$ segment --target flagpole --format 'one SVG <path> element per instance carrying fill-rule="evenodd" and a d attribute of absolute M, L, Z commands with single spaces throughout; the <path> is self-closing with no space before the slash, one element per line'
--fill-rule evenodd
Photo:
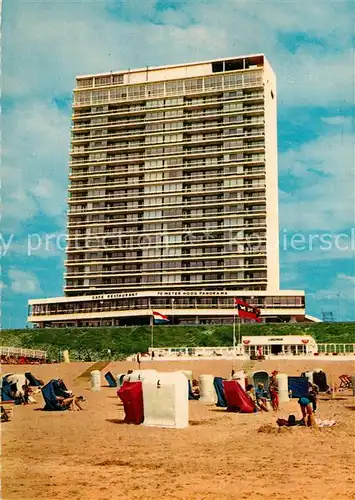
<path fill-rule="evenodd" d="M 236 313 L 235 304 L 234 306 L 233 325 L 233 370 L 235 370 L 236 349 Z"/>
<path fill-rule="evenodd" d="M 241 344 L 241 318 L 238 318 L 238 344 Z"/>
<path fill-rule="evenodd" d="M 154 318 L 152 315 L 151 320 L 151 347 L 153 350 L 154 344 Z"/>

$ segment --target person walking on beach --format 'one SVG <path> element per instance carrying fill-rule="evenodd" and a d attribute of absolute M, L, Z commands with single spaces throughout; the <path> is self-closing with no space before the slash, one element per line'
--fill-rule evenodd
<path fill-rule="evenodd" d="M 141 361 L 141 356 L 140 352 L 138 352 L 136 358 L 136 360 L 138 364 L 138 368 L 140 369 Z"/>
<path fill-rule="evenodd" d="M 271 400 L 271 404 L 274 411 L 277 411 L 279 408 L 279 385 L 276 376 L 279 373 L 275 370 L 274 370 L 270 379 L 269 385 L 269 389 Z"/>

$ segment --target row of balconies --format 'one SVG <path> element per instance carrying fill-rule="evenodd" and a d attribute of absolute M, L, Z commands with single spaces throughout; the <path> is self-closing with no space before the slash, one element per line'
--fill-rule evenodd
<path fill-rule="evenodd" d="M 126 221 L 125 216 L 115 217 L 109 214 L 103 214 L 83 216 L 75 214 L 71 214 L 67 226 L 70 228 L 80 227 L 106 226 L 113 225 L 117 227 L 129 227 L 138 223 L 144 223 L 145 227 L 155 222 L 149 219 L 143 219 L 142 215 L 135 221 L 131 219 Z M 193 223 L 190 218 L 182 218 L 169 223 L 165 220 L 159 220 L 159 224 L 170 225 L 174 225 L 179 224 L 179 227 L 183 227 L 183 225 Z M 243 217 L 247 219 L 255 219 L 253 212 L 247 212 Z M 220 218 L 216 220 L 211 220 L 211 222 L 219 224 L 224 224 L 224 218 Z M 231 215 L 224 217 L 227 219 L 233 217 L 240 217 L 239 214 Z M 198 223 L 203 225 L 203 219 L 201 223 L 198 218 Z"/>
<path fill-rule="evenodd" d="M 221 105 L 212 107 L 202 105 L 193 107 L 198 108 L 190 111 L 190 107 L 178 106 L 171 108 L 158 108 L 154 109 L 144 108 L 138 110 L 118 112 L 102 115 L 96 118 L 91 116 L 89 119 L 85 118 L 83 122 L 74 119 L 72 127 L 72 130 L 85 129 L 95 127 L 100 127 L 108 125 L 120 124 L 133 121 L 144 122 L 158 119 L 159 120 L 178 118 L 182 120 L 187 120 L 193 117 L 208 116 L 218 114 L 224 114 L 228 116 L 231 114 L 235 115 L 242 114 L 263 114 L 265 110 L 264 105 L 255 105 L 236 108 L 226 108 Z M 113 116 L 118 119 L 112 119 Z M 198 109 L 203 106 L 202 110 Z"/>
<path fill-rule="evenodd" d="M 105 251 L 96 252 L 82 251 L 79 253 L 70 253 L 64 263 L 66 267 L 81 264 L 89 265 L 90 264 L 96 264 L 111 265 L 125 263 L 150 263 L 157 262 L 157 258 L 150 257 L 142 250 L 132 252 L 118 251 Z M 255 249 L 255 251 L 241 252 L 234 250 L 224 250 L 222 246 L 217 248 L 217 252 L 210 247 L 203 247 L 204 251 L 197 255 L 191 255 L 186 252 L 178 256 L 172 257 L 167 257 L 162 254 L 159 258 L 159 262 L 163 263 L 177 261 L 189 261 L 199 259 L 206 261 L 214 259 L 251 258 L 264 258 L 266 255 L 266 249 L 264 245 L 264 251 Z M 191 249 L 187 249 L 189 253 Z M 207 249 L 209 253 L 205 253 Z"/>
<path fill-rule="evenodd" d="M 118 155 L 114 155 L 93 159 L 78 159 L 69 161 L 71 170 L 77 166 L 95 164 L 93 165 L 109 164 L 124 161 L 137 161 L 147 159 L 164 160 L 176 157 L 185 159 L 191 156 L 201 157 L 209 157 L 217 152 L 225 154 L 238 153 L 238 149 L 234 148 L 229 149 L 218 146 L 211 147 L 199 148 L 199 150 L 191 148 L 186 148 L 180 151 L 172 151 L 165 147 L 168 151 L 164 152 L 164 148 L 157 148 L 159 151 L 150 151 L 148 154 L 143 152 L 139 153 L 129 153 Z M 241 164 L 245 163 L 266 161 L 264 155 L 258 155 L 258 157 L 246 157 L 234 160 L 233 163 Z"/>
<path fill-rule="evenodd" d="M 264 115 L 264 107 L 259 107 L 255 109 L 243 110 L 235 110 L 229 111 L 222 109 L 212 109 L 201 112 L 200 111 L 177 114 L 174 116 L 166 116 L 164 112 L 156 112 L 156 116 L 150 116 L 146 114 L 138 117 L 132 117 L 128 119 L 112 120 L 101 121 L 100 123 L 93 123 L 90 121 L 78 124 L 74 124 L 71 128 L 72 132 L 95 129 L 108 129 L 116 127 L 120 128 L 138 124 L 163 123 L 179 122 L 184 121 L 184 127 L 186 122 L 203 118 L 210 119 L 220 117 L 227 118 L 232 116 L 237 118 L 238 116 L 242 119 L 236 123 L 242 124 L 249 121 L 244 119 L 244 115 L 251 116 Z"/>
<path fill-rule="evenodd" d="M 172 172 L 179 171 L 182 169 L 186 172 L 198 170 L 208 172 L 212 169 L 217 168 L 237 167 L 243 167 L 243 171 L 239 175 L 246 175 L 265 168 L 263 166 L 257 165 L 250 165 L 250 162 L 246 162 L 248 164 L 243 164 L 244 162 L 238 162 L 234 160 L 225 161 L 221 153 L 218 157 L 208 157 L 214 161 L 206 162 L 205 158 L 190 160 L 186 158 L 176 157 L 172 159 L 171 158 L 163 162 L 161 166 L 153 166 L 146 169 L 144 160 L 136 164 L 132 164 L 126 165 L 122 164 L 94 165 L 88 166 L 83 169 L 76 169 L 69 173 L 69 179 L 74 178 L 83 177 L 88 179 L 103 175 L 107 176 L 120 175 L 136 175 L 140 173 L 149 174 L 157 173 L 158 174 L 167 174 L 170 176 Z M 166 164 L 173 161 L 175 164 Z"/>
<path fill-rule="evenodd" d="M 241 185 L 227 186 L 225 181 L 211 184 L 195 185 L 191 185 L 187 187 L 182 186 L 179 190 L 171 191 L 158 191 L 149 193 L 143 189 L 131 189 L 114 192 L 107 191 L 96 195 L 86 193 L 85 190 L 80 193 L 75 192 L 68 200 L 68 204 L 81 203 L 85 203 L 101 199 L 104 200 L 116 199 L 125 200 L 135 200 L 136 203 L 134 207 L 144 206 L 145 210 L 146 208 L 160 206 L 162 197 L 175 196 L 182 196 L 186 193 L 205 193 L 210 194 L 222 191 L 226 193 L 252 190 L 259 191 L 265 188 L 265 181 L 255 178 L 253 182 L 245 182 Z M 182 200 L 170 204 L 173 205 L 189 204 L 189 199 Z M 146 200 L 153 200 L 159 197 L 158 203 L 146 204 L 143 202 Z M 242 199 L 243 194 L 240 196 L 235 199 Z M 228 179 L 233 179 L 233 176 Z"/>
<path fill-rule="evenodd" d="M 140 112 L 145 110 L 150 111 L 160 111 L 163 109 L 169 110 L 179 108 L 190 108 L 198 106 L 210 105 L 224 103 L 247 103 L 251 101 L 264 101 L 264 92 L 254 92 L 242 96 L 228 97 L 221 96 L 217 97 L 207 97 L 196 99 L 194 99 L 194 102 L 189 102 L 190 100 L 185 98 L 184 102 L 177 105 L 169 106 L 164 104 L 164 107 L 151 107 L 146 105 L 146 103 L 137 105 L 130 105 L 120 106 L 108 105 L 105 109 L 98 111 L 90 111 L 89 113 L 85 111 L 75 110 L 72 116 L 73 120 L 88 118 L 95 116 L 111 116 L 119 113 L 136 112 Z"/>
<path fill-rule="evenodd" d="M 163 201 L 158 200 L 154 203 L 148 205 L 144 204 L 144 198 L 139 201 L 121 201 L 124 200 L 135 199 L 138 197 L 134 195 L 125 198 L 122 196 L 102 197 L 101 204 L 96 204 L 91 207 L 78 206 L 79 210 L 69 210 L 69 216 L 73 213 L 81 212 L 85 209 L 96 209 L 107 208 L 108 212 L 114 208 L 117 208 L 119 213 L 123 213 L 132 214 L 132 212 L 140 211 L 144 214 L 152 210 L 167 211 L 181 208 L 182 210 L 189 209 L 205 209 L 205 206 L 219 206 L 222 213 L 222 207 L 224 207 L 224 211 L 227 215 L 233 212 L 230 208 L 232 204 L 240 203 L 244 203 L 252 201 L 265 201 L 266 197 L 259 194 L 259 196 L 250 196 L 244 195 L 231 197 L 231 193 L 225 193 L 223 198 L 207 197 L 211 199 L 199 200 L 194 200 L 184 199 L 180 201 L 168 200 Z M 253 191 L 263 190 L 262 186 L 252 186 Z M 106 205 L 102 204 L 108 199 L 115 201 L 122 200 Z M 190 191 L 186 190 L 186 192 L 195 193 L 197 194 L 203 191 Z M 168 192 L 163 195 L 159 197 L 170 197 Z M 83 202 L 83 200 L 76 199 L 73 203 Z M 156 201 L 154 196 L 150 201 Z M 93 201 L 100 199 L 98 196 Z"/>
<path fill-rule="evenodd" d="M 242 224 L 225 226 L 223 221 L 219 221 L 218 225 L 214 225 L 206 224 L 201 226 L 200 223 L 193 224 L 182 222 L 179 228 L 175 227 L 171 228 L 162 228 L 167 224 L 160 224 L 161 229 L 154 228 L 149 230 L 149 225 L 143 223 L 135 227 L 121 227 L 113 222 L 101 221 L 96 224 L 90 224 L 90 228 L 78 229 L 71 229 L 72 225 L 68 224 L 69 231 L 68 235 L 69 239 L 77 236 L 81 236 L 85 235 L 90 236 L 103 236 L 108 234 L 115 233 L 122 235 L 155 235 L 153 234 L 173 235 L 184 234 L 188 231 L 189 233 L 193 232 L 194 234 L 200 231 L 205 231 L 209 233 L 222 230 L 229 231 L 249 230 L 255 228 L 266 229 L 266 219 L 262 218 L 257 222 L 251 223 L 245 222 Z M 101 232 L 87 232 L 92 226 L 99 227 L 103 229 Z M 113 228 L 109 226 L 113 224 Z"/>
<path fill-rule="evenodd" d="M 204 124 L 199 122 L 196 124 L 183 124 L 183 127 L 173 128 L 166 130 L 149 131 L 144 127 L 136 128 L 131 131 L 118 132 L 114 130 L 100 129 L 85 133 L 81 133 L 73 132 L 71 142 L 73 144 L 80 142 L 84 142 L 96 140 L 110 140 L 133 136 L 134 137 L 148 137 L 154 135 L 158 135 L 162 133 L 194 133 L 214 130 L 223 130 L 227 128 L 240 128 L 238 124 L 231 122 L 229 123 L 223 122 L 221 118 L 219 121 Z M 252 131 L 237 135 L 240 137 L 248 137 L 254 134 Z M 182 124 L 182 122 L 178 122 L 178 124 Z M 100 131 L 100 135 L 96 134 Z M 260 131 L 258 135 L 262 135 Z"/>
<path fill-rule="evenodd" d="M 245 289 L 246 286 L 253 290 L 256 290 L 255 286 L 263 284 L 267 285 L 267 278 L 253 278 L 253 277 L 242 279 L 235 278 L 231 279 L 224 278 L 218 274 L 217 276 L 210 279 L 197 279 L 192 282 L 186 279 L 179 281 L 181 282 L 147 281 L 143 281 L 142 277 L 128 279 L 112 280 L 104 280 L 97 282 L 99 280 L 88 280 L 89 284 L 84 284 L 84 280 L 67 280 L 67 284 L 64 288 L 65 291 L 82 291 L 86 290 L 91 291 L 97 289 L 97 288 L 125 292 L 131 289 L 137 290 L 137 284 L 141 290 L 148 289 L 160 289 L 164 286 L 168 286 L 169 289 L 180 288 L 183 286 L 188 288 L 205 286 L 209 285 L 213 287 L 213 288 L 221 286 L 221 282 L 225 285 L 231 285 Z"/>
<path fill-rule="evenodd" d="M 244 144 L 240 134 L 237 134 L 235 129 L 233 134 L 226 134 L 218 133 L 205 135 L 198 139 L 193 139 L 190 137 L 185 137 L 181 140 L 177 141 L 167 141 L 149 144 L 143 140 L 139 141 L 123 142 L 115 144 L 109 144 L 102 146 L 89 147 L 81 146 L 74 146 L 70 153 L 73 156 L 83 154 L 92 153 L 92 154 L 101 152 L 108 153 L 119 150 L 128 148 L 133 149 L 149 149 L 158 147 L 181 146 L 187 146 L 191 149 L 190 143 L 206 145 L 204 144 L 220 144 L 222 145 L 226 142 L 235 142 L 235 148 L 239 150 L 247 150 L 257 148 L 265 148 L 265 141 L 251 142 Z"/>
<path fill-rule="evenodd" d="M 262 266 L 254 265 L 256 266 L 221 266 L 216 266 L 196 268 L 191 268 L 187 269 L 183 267 L 174 270 L 166 269 L 154 271 L 155 270 L 146 270 L 143 266 L 135 271 L 129 270 L 124 270 L 120 272 L 112 271 L 89 272 L 85 271 L 80 271 L 76 273 L 73 269 L 63 275 L 64 277 L 73 279 L 78 278 L 92 278 L 97 277 L 104 278 L 110 276 L 120 277 L 121 276 L 154 276 L 158 275 L 173 276 L 177 274 L 181 275 L 192 274 L 204 274 L 209 271 L 222 272 L 246 272 L 248 271 L 254 274 L 253 271 L 258 271 L 261 273 L 265 271 L 266 276 L 266 265 Z"/>
<path fill-rule="evenodd" d="M 265 169 L 263 168 L 253 171 L 253 173 L 245 172 L 234 172 L 225 173 L 223 168 L 215 171 L 209 171 L 201 173 L 201 168 L 197 171 L 186 171 L 182 168 L 179 173 L 176 168 L 173 172 L 184 174 L 181 177 L 177 176 L 151 180 L 147 180 L 147 175 L 143 174 L 144 169 L 139 170 L 140 175 L 137 176 L 137 172 L 132 172 L 136 177 L 119 178 L 110 180 L 107 180 L 106 177 L 98 178 L 89 178 L 84 181 L 72 181 L 69 187 L 69 192 L 72 192 L 97 188 L 107 189 L 112 187 L 124 187 L 126 188 L 140 186 L 144 187 L 159 184 L 163 186 L 171 184 L 172 180 L 176 183 L 180 183 L 188 181 L 192 183 L 202 180 L 215 180 L 223 178 L 225 180 L 235 178 L 246 177 L 250 180 L 265 176 Z M 166 173 L 171 175 L 171 171 Z M 227 172 L 230 169 L 227 166 Z M 92 182 L 96 180 L 100 182 Z"/>
<path fill-rule="evenodd" d="M 252 73 L 241 74 L 231 73 L 227 75 L 220 74 L 216 75 L 196 77 L 194 80 L 187 79 L 176 81 L 166 81 L 154 83 L 147 83 L 143 85 L 136 85 L 120 86 L 102 90 L 98 89 L 92 89 L 80 92 L 75 88 L 73 108 L 87 107 L 118 103 L 119 102 L 139 102 L 150 100 L 177 98 L 187 95 L 193 95 L 199 97 L 211 95 L 218 93 L 221 91 L 229 92 L 250 89 L 263 89 L 263 76 L 258 68 Z M 194 87 L 198 80 L 201 84 Z"/>
<path fill-rule="evenodd" d="M 184 248 L 200 248 L 217 245 L 227 245 L 231 247 L 247 244 L 252 248 L 253 246 L 258 248 L 266 242 L 265 232 L 262 236 L 252 236 L 236 238 L 232 239 L 228 238 L 209 239 L 202 242 L 200 241 L 192 241 L 186 240 L 182 242 L 171 244 L 173 243 L 150 242 L 148 248 L 155 251 L 163 249 L 168 250 L 176 250 Z M 69 245 L 66 250 L 68 253 L 73 252 L 81 252 L 89 250 L 116 249 L 122 251 L 126 249 L 130 251 L 139 250 L 143 248 L 146 243 L 143 238 L 138 238 L 140 241 L 124 243 L 119 239 L 112 238 L 112 240 L 96 238 L 90 245 L 88 241 L 78 242 L 74 245 Z"/>

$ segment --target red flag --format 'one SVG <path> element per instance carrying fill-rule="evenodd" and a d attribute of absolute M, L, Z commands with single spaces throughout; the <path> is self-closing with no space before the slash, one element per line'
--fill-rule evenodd
<path fill-rule="evenodd" d="M 242 300 L 235 297 L 234 302 L 234 303 L 237 308 L 238 314 L 239 317 L 253 320 L 257 322 L 261 322 L 260 315 L 261 314 L 260 309 L 250 305 Z"/>

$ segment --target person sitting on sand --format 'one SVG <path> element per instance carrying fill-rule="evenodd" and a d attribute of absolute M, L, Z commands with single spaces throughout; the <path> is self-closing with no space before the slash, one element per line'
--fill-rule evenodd
<path fill-rule="evenodd" d="M 279 385 L 276 376 L 279 373 L 275 370 L 274 370 L 270 379 L 269 384 L 269 389 L 271 400 L 272 407 L 275 412 L 279 409 Z"/>
<path fill-rule="evenodd" d="M 269 411 L 268 404 L 268 394 L 264 387 L 264 384 L 261 382 L 259 382 L 257 388 L 255 392 L 257 404 L 262 407 L 265 411 Z"/>
<path fill-rule="evenodd" d="M 267 407 L 266 406 L 262 401 L 258 401 L 255 395 L 255 390 L 253 385 L 252 384 L 248 384 L 246 388 L 246 393 L 254 405 L 255 409 L 257 410 L 264 411 L 268 411 Z"/>
<path fill-rule="evenodd" d="M 81 402 L 85 400 L 82 396 L 77 397 L 75 396 L 65 398 L 62 396 L 56 396 L 56 400 L 57 400 L 59 405 L 67 409 L 72 411 L 76 411 L 76 406 L 79 410 L 83 410 L 84 409 L 80 406 L 79 401 Z"/>
<path fill-rule="evenodd" d="M 200 396 L 200 392 L 198 380 L 194 379 L 192 381 L 192 391 L 194 396 L 199 398 Z"/>

